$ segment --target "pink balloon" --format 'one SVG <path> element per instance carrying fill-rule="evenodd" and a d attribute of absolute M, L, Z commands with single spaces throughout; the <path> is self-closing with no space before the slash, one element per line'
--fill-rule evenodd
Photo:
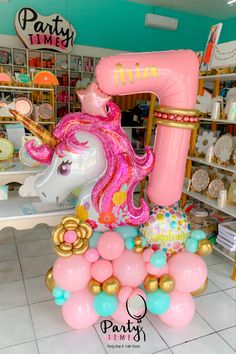
<path fill-rule="evenodd" d="M 142 255 L 134 253 L 133 251 L 125 249 L 125 250 L 119 258 L 113 261 L 114 273 L 114 274 L 120 281 L 123 286 L 137 287 L 142 284 L 144 279 L 147 274 L 147 273 L 145 269 L 145 263 L 142 257 Z"/>
<path fill-rule="evenodd" d="M 107 260 L 106 260 L 101 259 L 92 265 L 91 272 L 93 278 L 102 283 L 103 282 L 111 276 L 112 276 L 113 272 L 113 268 L 112 263 Z"/>
<path fill-rule="evenodd" d="M 126 309 L 126 303 L 119 303 L 118 307 L 114 314 L 113 313 L 112 318 L 116 321 L 120 323 L 127 323 L 128 320 L 133 320 L 129 315 Z"/>
<path fill-rule="evenodd" d="M 93 295 L 86 289 L 82 290 L 73 294 L 65 303 L 62 307 L 62 311 L 64 319 L 69 326 L 76 329 L 84 329 L 89 327 L 93 325 L 97 321 L 99 317 L 94 310 L 93 305 Z"/>
<path fill-rule="evenodd" d="M 86 252 L 84 256 L 85 258 L 88 262 L 92 263 L 96 262 L 99 258 L 99 254 L 96 248 L 89 248 Z"/>
<path fill-rule="evenodd" d="M 107 117 L 106 105 L 109 101 L 111 97 L 101 91 L 95 83 L 91 83 L 86 89 L 76 91 L 77 95 L 81 102 L 82 108 L 82 113 L 86 113 L 92 115 L 98 115 L 103 117 Z"/>
<path fill-rule="evenodd" d="M 146 248 L 148 249 L 145 249 L 142 255 L 145 262 L 150 262 L 150 259 L 153 254 L 154 254 L 154 250 L 150 248 Z"/>
<path fill-rule="evenodd" d="M 207 267 L 205 263 L 201 257 L 196 254 L 192 254 L 188 252 L 183 252 L 175 255 L 171 257 L 168 261 L 169 269 L 169 273 L 174 277 L 175 283 L 175 289 L 181 291 L 187 292 L 191 292 L 195 291 L 201 287 L 204 283 L 207 277 Z"/>
<path fill-rule="evenodd" d="M 146 264 L 146 269 L 149 274 L 156 275 L 158 277 L 159 277 L 164 274 L 168 274 L 168 266 L 167 262 L 162 268 L 156 268 L 154 267 L 149 263 Z"/>
<path fill-rule="evenodd" d="M 162 322 L 163 322 L 167 325 L 173 327 L 182 327 L 188 324 L 192 319 L 194 315 L 195 309 L 195 304 L 191 294 L 190 294 L 186 292 L 182 292 L 175 290 L 169 294 L 171 299 L 170 308 L 163 314 L 159 316 Z"/>
<path fill-rule="evenodd" d="M 127 300 L 131 295 L 133 291 L 133 289 L 131 287 L 125 286 L 121 288 L 118 294 L 118 298 L 121 303 L 125 303 Z"/>
<path fill-rule="evenodd" d="M 63 289 L 72 292 L 74 292 L 84 289 L 91 277 L 90 267 L 91 269 L 90 263 L 86 261 L 84 257 L 80 255 L 73 255 L 67 258 L 58 258 L 55 262 L 53 268 L 53 276 L 55 281 L 57 285 Z"/>
<path fill-rule="evenodd" d="M 98 241 L 97 246 L 98 251 L 103 258 L 109 260 L 114 260 L 119 257 L 120 257 L 123 252 L 125 247 L 123 238 L 119 233 L 112 231 L 108 231 L 101 235 Z"/>

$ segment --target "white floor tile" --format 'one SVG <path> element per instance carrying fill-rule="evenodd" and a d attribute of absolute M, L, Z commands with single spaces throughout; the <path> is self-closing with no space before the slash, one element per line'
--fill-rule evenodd
<path fill-rule="evenodd" d="M 17 244 L 19 242 L 26 242 L 34 240 L 44 239 L 48 239 L 51 236 L 48 229 L 46 225 L 37 225 L 34 229 L 20 230 L 14 230 L 14 233 Z"/>
<path fill-rule="evenodd" d="M 208 266 L 210 265 L 214 265 L 218 264 L 225 263 L 227 262 L 227 258 L 223 256 L 221 256 L 218 252 L 217 254 L 213 252 L 213 253 L 208 256 L 204 257 L 202 257 L 205 262 Z"/>
<path fill-rule="evenodd" d="M 1 244 L 0 247 L 0 261 L 3 261 L 14 260 L 18 259 L 18 256 L 16 248 L 15 243 L 12 243 L 8 244 Z"/>
<path fill-rule="evenodd" d="M 172 354 L 172 352 L 168 349 L 164 350 L 162 350 L 155 353 L 153 354 Z"/>
<path fill-rule="evenodd" d="M 199 297 L 195 299 L 196 305 L 196 309 L 201 315 L 215 330 L 219 330 L 224 329 L 228 327 L 236 325 L 236 320 L 235 301 L 228 296 L 222 292 L 218 292 L 220 293 L 210 294 L 205 296 Z"/>
<path fill-rule="evenodd" d="M 231 262 L 229 263 L 224 263 L 211 266 L 208 267 L 208 276 L 210 280 L 211 280 L 218 286 L 222 289 L 233 288 L 231 287 L 236 287 L 236 282 L 231 279 L 231 275 L 233 267 L 233 263 Z"/>
<path fill-rule="evenodd" d="M 39 240 L 23 242 L 18 243 L 17 247 L 18 249 L 20 259 L 21 258 L 31 257 L 45 255 L 49 254 L 54 253 L 54 248 L 51 240 L 50 239 L 46 239 L 44 240 Z"/>
<path fill-rule="evenodd" d="M 100 328 L 100 321 L 95 325 L 98 333 L 100 337 L 107 352 L 108 353 L 127 354 L 135 351 L 139 354 L 149 354 L 166 349 L 167 347 L 165 343 L 147 319 L 142 319 L 142 324 L 141 324 L 146 335 L 146 343 L 143 339 L 143 336 L 139 342 L 132 340 L 128 341 L 121 341 L 115 340 L 117 341 L 108 340 L 108 333 L 112 335 L 112 331 L 107 333 L 107 334 L 103 334 Z M 123 344 L 125 348 L 114 348 L 111 346 L 119 345 Z M 132 348 L 132 345 L 139 346 Z M 116 323 L 120 327 L 121 324 Z M 112 322 L 116 325 L 115 321 Z"/>
<path fill-rule="evenodd" d="M 169 347 L 182 343 L 193 340 L 193 339 L 215 332 L 197 313 L 190 324 L 182 328 L 172 328 L 167 326 L 156 316 L 150 313 L 148 315 L 149 319 L 165 341 Z"/>
<path fill-rule="evenodd" d="M 227 329 L 219 332 L 219 335 L 232 347 L 233 347 L 236 352 L 236 327 L 232 327 L 232 328 Z"/>
<path fill-rule="evenodd" d="M 2 283 L 0 286 L 0 310 L 8 309 L 14 307 L 25 305 L 27 304 L 27 302 L 24 285 L 22 280 L 11 282 L 6 283 Z"/>
<path fill-rule="evenodd" d="M 17 260 L 12 261 L 0 262 L 0 284 L 1 282 L 5 282 L 12 281 L 22 279 L 22 276 L 19 261 Z"/>
<path fill-rule="evenodd" d="M 23 258 L 20 260 L 21 262 L 23 273 L 24 278 L 34 277 L 39 276 L 45 275 L 45 274 L 49 268 L 53 265 L 57 257 L 53 254 L 49 254 L 51 255 L 46 255 L 42 256 L 27 258 Z"/>
<path fill-rule="evenodd" d="M 212 334 L 212 335 L 201 338 L 175 347 L 171 349 L 174 354 L 190 354 L 188 353 L 195 354 L 231 354 L 236 353 L 216 334 Z"/>
<path fill-rule="evenodd" d="M 224 292 L 226 293 L 232 298 L 236 301 L 236 288 L 232 288 L 232 289 L 225 290 Z"/>
<path fill-rule="evenodd" d="M 30 304 L 32 317 L 36 335 L 37 338 L 40 338 L 64 332 L 71 330 L 71 329 L 65 322 L 62 315 L 62 310 L 60 306 L 55 305 L 54 301 L 47 301 L 39 303 L 31 305 Z"/>
<path fill-rule="evenodd" d="M 27 343 L 22 344 L 14 346 L 13 346 L 0 350 L 0 354 L 38 354 L 37 346 L 35 342 L 29 342 Z"/>
<path fill-rule="evenodd" d="M 51 293 L 47 290 L 44 280 L 44 276 L 40 276 L 40 277 L 29 278 L 25 279 L 26 293 L 27 291 L 28 300 L 30 304 L 39 302 L 53 299 L 53 297 Z"/>
<path fill-rule="evenodd" d="M 72 331 L 54 336 L 49 337 L 38 340 L 39 350 L 40 354 L 53 354 L 51 353 L 60 354 L 76 354 L 80 353 L 93 354 L 105 354 L 105 351 L 93 327 L 85 330 L 76 331 Z"/>
<path fill-rule="evenodd" d="M 34 340 L 34 334 L 30 316 L 28 307 L 24 306 L 26 307 L 22 307 L 1 311 L 0 314 L 0 349 L 8 346 L 17 344 L 22 343 L 28 341 Z"/>
<path fill-rule="evenodd" d="M 11 228 L 6 228 L 0 231 L 0 244 L 15 243 L 13 229 Z"/>
<path fill-rule="evenodd" d="M 219 287 L 215 285 L 212 281 L 208 280 L 208 286 L 204 293 L 196 297 L 202 296 L 213 293 L 220 291 L 222 291 Z"/>

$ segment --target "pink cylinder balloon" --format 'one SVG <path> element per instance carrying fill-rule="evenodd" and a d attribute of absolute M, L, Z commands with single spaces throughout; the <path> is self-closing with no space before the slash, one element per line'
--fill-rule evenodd
<path fill-rule="evenodd" d="M 107 260 L 100 259 L 95 263 L 92 265 L 91 272 L 93 278 L 102 283 L 103 282 L 107 279 L 112 276 L 113 272 L 113 268 L 112 263 Z"/>
<path fill-rule="evenodd" d="M 125 247 L 123 238 L 119 233 L 112 231 L 108 231 L 103 234 L 100 237 L 97 244 L 97 248 L 100 255 L 105 259 L 109 260 L 113 260 L 117 258 L 121 255 L 124 250 Z"/>
<path fill-rule="evenodd" d="M 170 304 L 170 308 L 163 314 L 159 316 L 162 322 L 171 327 L 176 327 L 176 328 L 185 326 L 189 323 L 190 323 L 194 315 L 195 309 L 195 304 L 191 294 L 190 294 L 186 292 L 182 292 L 175 290 L 169 294 L 171 300 Z"/>
<path fill-rule="evenodd" d="M 134 53 L 126 54 L 110 57 L 102 58 L 96 68 L 96 79 L 100 88 L 105 92 L 111 95 L 122 95 L 146 92 L 152 92 L 158 96 L 162 106 L 167 106 L 175 108 L 193 109 L 195 106 L 198 83 L 198 70 L 199 64 L 195 53 L 188 50 L 180 50 L 176 51 L 157 52 L 147 53 Z M 158 205 L 170 205 L 179 200 L 182 192 L 184 173 L 191 130 L 169 127 L 161 125 L 157 130 L 154 150 L 156 159 L 154 168 L 150 176 L 147 192 L 151 201 Z"/>
<path fill-rule="evenodd" d="M 137 287 L 142 284 L 143 281 L 147 273 L 145 269 L 145 263 L 142 257 L 142 255 L 134 253 L 133 251 L 129 250 L 126 249 L 119 258 L 113 261 L 114 273 L 114 275 L 118 278 L 122 285 L 123 286 Z"/>
<path fill-rule="evenodd" d="M 93 325 L 97 321 L 99 317 L 94 310 L 93 305 L 93 295 L 86 289 L 82 290 L 73 294 L 65 303 L 62 307 L 62 311 L 64 319 L 69 326 L 76 329 L 84 329 L 89 327 Z"/>
<path fill-rule="evenodd" d="M 196 254 L 192 254 L 188 252 L 183 252 L 175 255 L 171 257 L 168 261 L 169 272 L 173 277 L 175 281 L 175 289 L 181 291 L 187 292 L 191 292 L 195 291 L 201 287 L 204 283 L 207 277 L 207 267 L 205 263 L 201 257 Z"/>
<path fill-rule="evenodd" d="M 53 276 L 56 284 L 63 289 L 71 292 L 75 292 L 85 288 L 87 284 L 91 277 L 91 273 L 90 271 L 91 267 L 89 262 L 81 255 L 73 255 L 67 258 L 58 258 L 55 262 L 53 268 Z"/>

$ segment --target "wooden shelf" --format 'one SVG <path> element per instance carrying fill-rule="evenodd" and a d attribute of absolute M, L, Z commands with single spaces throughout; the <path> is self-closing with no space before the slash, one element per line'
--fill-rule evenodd
<path fill-rule="evenodd" d="M 6 91 L 11 90 L 11 92 L 15 90 L 18 91 L 38 91 L 53 92 L 54 90 L 53 88 L 35 87 L 31 87 L 15 86 L 6 86 L 0 85 L 0 90 L 2 91 Z"/>
<path fill-rule="evenodd" d="M 236 173 L 236 169 L 233 164 L 229 164 L 228 166 L 224 166 L 216 163 L 214 162 L 207 162 L 206 163 L 205 158 L 201 158 L 197 157 L 188 156 L 188 160 L 189 160 L 200 163 L 206 165 L 214 167 L 218 169 L 224 170 L 227 171 L 234 173 Z"/>
<path fill-rule="evenodd" d="M 19 122 L 15 121 L 7 121 L 3 120 L 5 121 L 0 120 L 0 124 L 19 124 Z M 37 122 L 38 124 L 47 125 L 51 125 L 55 124 L 54 122 L 50 122 L 44 121 L 46 122 L 39 121 L 41 122 Z"/>
<path fill-rule="evenodd" d="M 189 191 L 188 191 L 185 189 L 183 189 L 183 193 L 189 196 L 206 204 L 218 210 L 222 211 L 222 212 L 235 218 L 236 218 L 236 208 L 235 206 L 227 205 L 226 207 L 222 208 L 218 207 L 217 205 L 217 201 L 213 199 L 211 199 L 204 195 L 197 192 Z"/>
<path fill-rule="evenodd" d="M 198 78 L 202 80 L 213 81 L 217 80 L 222 81 L 231 81 L 236 80 L 236 73 L 230 73 L 226 74 L 212 75 L 205 76 L 201 76 Z"/>

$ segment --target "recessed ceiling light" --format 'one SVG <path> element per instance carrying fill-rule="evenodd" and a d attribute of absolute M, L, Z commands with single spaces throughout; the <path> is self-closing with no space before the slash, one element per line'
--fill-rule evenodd
<path fill-rule="evenodd" d="M 228 3 L 226 4 L 230 5 L 234 4 L 236 1 L 236 0 L 230 0 L 226 2 Z"/>

